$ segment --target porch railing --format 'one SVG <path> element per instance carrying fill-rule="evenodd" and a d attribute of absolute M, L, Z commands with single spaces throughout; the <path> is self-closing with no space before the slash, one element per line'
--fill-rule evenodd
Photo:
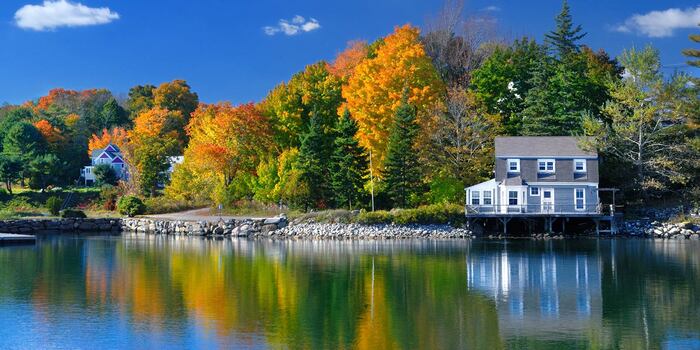
<path fill-rule="evenodd" d="M 612 215 L 614 212 L 611 205 L 604 205 L 599 203 L 593 204 L 587 204 L 582 207 L 578 207 L 574 204 L 562 204 L 555 203 L 543 205 L 539 204 L 515 205 L 467 205 L 465 209 L 467 214 L 494 213 L 521 214 L 603 214 Z"/>

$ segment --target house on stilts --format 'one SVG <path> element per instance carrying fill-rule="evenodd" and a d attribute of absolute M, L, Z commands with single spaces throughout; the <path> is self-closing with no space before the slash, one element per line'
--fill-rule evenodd
<path fill-rule="evenodd" d="M 585 222 L 595 225 L 596 232 L 615 234 L 617 229 L 614 198 L 616 189 L 599 188 L 599 158 L 596 152 L 585 150 L 580 146 L 580 139 L 576 137 L 496 137 L 495 142 L 495 178 L 465 189 L 466 198 L 465 213 L 469 225 L 475 229 L 491 226 L 495 223 L 504 234 L 508 234 L 508 228 L 518 221 L 521 228 L 531 233 L 533 229 L 549 232 L 565 232 L 568 224 Z M 606 193 L 611 197 L 608 204 L 601 201 L 601 194 Z"/>

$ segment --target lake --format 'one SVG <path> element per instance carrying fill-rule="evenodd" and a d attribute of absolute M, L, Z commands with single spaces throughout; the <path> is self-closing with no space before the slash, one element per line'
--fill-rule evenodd
<path fill-rule="evenodd" d="M 205 238 L 141 235 L 105 236 L 61 236 L 42 236 L 35 246 L 0 246 L 0 348 L 74 348 L 89 349 L 118 348 L 298 348 L 321 349 L 352 348 L 368 349 L 535 348 L 563 349 L 568 348 L 700 348 L 700 241 L 620 240 L 564 240 L 344 241 L 290 241 L 264 242 L 241 239 L 214 240 Z"/>

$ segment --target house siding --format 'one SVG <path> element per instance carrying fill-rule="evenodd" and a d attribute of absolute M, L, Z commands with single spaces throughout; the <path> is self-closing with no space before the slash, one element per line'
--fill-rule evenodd
<path fill-rule="evenodd" d="M 495 167 L 495 178 L 497 181 L 501 181 L 505 179 L 507 174 L 506 167 L 506 159 L 502 158 L 496 158 Z"/>
<path fill-rule="evenodd" d="M 582 175 L 574 174 L 574 158 L 559 159 L 555 159 L 555 174 L 538 174 L 538 159 L 532 158 L 520 158 L 520 173 L 508 173 L 507 168 L 507 158 L 496 158 L 495 167 L 495 180 L 502 181 L 508 177 L 521 176 L 524 181 L 529 182 L 550 182 L 554 183 L 559 182 L 599 182 L 599 168 L 598 159 L 586 159 L 586 173 Z"/>

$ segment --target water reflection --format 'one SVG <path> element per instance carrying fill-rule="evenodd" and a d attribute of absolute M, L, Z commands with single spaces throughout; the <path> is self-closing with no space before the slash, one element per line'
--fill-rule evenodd
<path fill-rule="evenodd" d="M 0 253 L 0 348 L 53 346 L 70 348 L 251 347 L 315 348 L 411 348 L 612 347 L 651 348 L 700 345 L 700 263 L 697 242 L 615 241 L 582 240 L 578 241 L 387 241 L 341 242 L 333 241 L 263 242 L 158 236 L 129 235 L 121 237 L 46 237 L 35 247 L 1 247 Z"/>

